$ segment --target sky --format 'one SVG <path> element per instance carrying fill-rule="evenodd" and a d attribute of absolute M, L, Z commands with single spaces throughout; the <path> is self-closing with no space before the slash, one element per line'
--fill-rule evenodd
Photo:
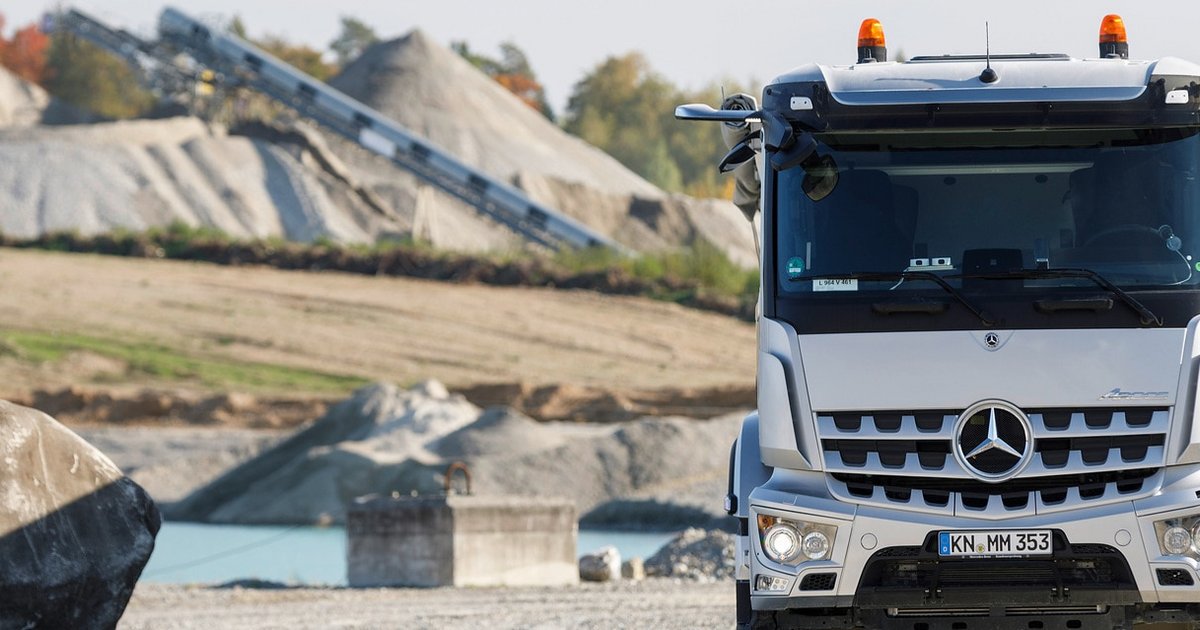
<path fill-rule="evenodd" d="M 324 50 L 336 35 L 342 14 L 361 18 L 386 39 L 419 28 L 443 44 L 462 39 L 479 53 L 497 55 L 500 42 L 512 41 L 525 51 L 555 110 L 561 112 L 575 83 L 609 56 L 642 51 L 655 71 L 683 88 L 699 88 L 714 82 L 752 84 L 756 92 L 770 79 L 804 63 L 853 64 L 857 31 L 862 18 L 874 17 L 882 20 L 891 56 L 901 49 L 907 56 L 983 52 L 985 23 L 989 23 L 993 52 L 1060 52 L 1082 57 L 1097 56 L 1097 35 L 1101 18 L 1111 11 L 1122 15 L 1128 28 L 1132 58 L 1175 56 L 1200 61 L 1200 46 L 1189 40 L 1200 20 L 1200 2 L 1178 0 L 1007 0 L 995 2 L 951 2 L 947 0 L 864 1 L 758 0 L 751 2 L 707 0 L 340 0 L 336 2 L 297 2 L 293 0 L 177 0 L 172 4 L 190 15 L 224 21 L 240 15 L 252 38 L 271 33 Z M 9 28 L 30 23 L 55 7 L 72 6 L 141 35 L 152 35 L 163 2 L 152 0 L 79 0 L 73 3 L 43 0 L 0 0 L 0 10 L 8 19 Z"/>

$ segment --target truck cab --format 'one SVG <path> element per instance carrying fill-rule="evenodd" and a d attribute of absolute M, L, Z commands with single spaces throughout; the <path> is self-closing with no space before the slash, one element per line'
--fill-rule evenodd
<path fill-rule="evenodd" d="M 936 56 L 889 63 L 879 22 L 864 22 L 855 65 L 806 65 L 772 80 L 753 109 L 682 106 L 678 118 L 720 121 L 746 131 L 722 167 L 749 169 L 760 187 L 761 296 L 757 360 L 758 411 L 748 417 L 733 448 L 727 509 L 739 522 L 738 624 L 742 628 L 892 628 L 910 630 L 997 628 L 1126 628 L 1143 623 L 1195 624 L 1200 618 L 1200 431 L 1195 414 L 1200 296 L 1200 66 L 1180 59 L 1132 60 L 1119 16 L 1102 21 L 1099 57 L 1083 59 L 1059 54 Z"/>

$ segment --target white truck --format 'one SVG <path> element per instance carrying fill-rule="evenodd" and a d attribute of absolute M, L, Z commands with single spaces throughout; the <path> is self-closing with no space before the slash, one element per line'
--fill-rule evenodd
<path fill-rule="evenodd" d="M 677 118 L 722 121 L 740 140 L 722 163 L 723 170 L 740 169 L 740 191 L 759 189 L 762 282 L 757 355 L 758 410 L 747 419 L 732 452 L 727 509 L 739 522 L 738 628 L 885 628 L 925 630 L 1126 628 L 1151 623 L 1193 628 L 1200 618 L 1200 432 L 1196 401 L 1200 346 L 1200 65 L 1174 59 L 1130 61 L 1122 20 L 1110 15 L 1102 21 L 1099 58 L 1046 54 L 915 57 L 903 63 L 887 62 L 882 27 L 869 19 L 860 33 L 858 64 L 846 66 L 808 65 L 779 77 L 740 109 L 681 105 Z"/>

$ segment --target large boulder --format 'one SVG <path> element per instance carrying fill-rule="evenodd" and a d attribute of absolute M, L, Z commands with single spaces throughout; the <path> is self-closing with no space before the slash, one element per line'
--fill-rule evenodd
<path fill-rule="evenodd" d="M 114 628 L 150 555 L 162 519 L 153 501 L 140 486 L 125 477 L 106 456 L 44 413 L 0 400 L 0 510 L 0 628 Z"/>

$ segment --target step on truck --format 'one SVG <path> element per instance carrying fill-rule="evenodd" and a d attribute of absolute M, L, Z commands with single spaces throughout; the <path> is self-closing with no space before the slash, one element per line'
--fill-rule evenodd
<path fill-rule="evenodd" d="M 739 522 L 737 596 L 738 628 L 875 628 L 923 630 L 1130 628 L 1144 623 L 1194 627 L 1200 616 L 1200 423 L 1196 415 L 1200 310 L 1200 65 L 1173 58 L 1129 60 L 1124 22 L 1113 14 L 1102 19 L 1098 58 L 1050 54 L 944 55 L 889 62 L 882 28 L 876 20 L 864 21 L 853 66 L 808 65 L 776 78 L 757 100 L 741 94 L 722 106 L 681 105 L 677 118 L 722 122 L 730 150 L 720 168 L 735 171 L 742 209 L 757 213 L 762 275 L 757 361 L 757 411 L 747 418 L 732 451 L 727 511 Z"/>

